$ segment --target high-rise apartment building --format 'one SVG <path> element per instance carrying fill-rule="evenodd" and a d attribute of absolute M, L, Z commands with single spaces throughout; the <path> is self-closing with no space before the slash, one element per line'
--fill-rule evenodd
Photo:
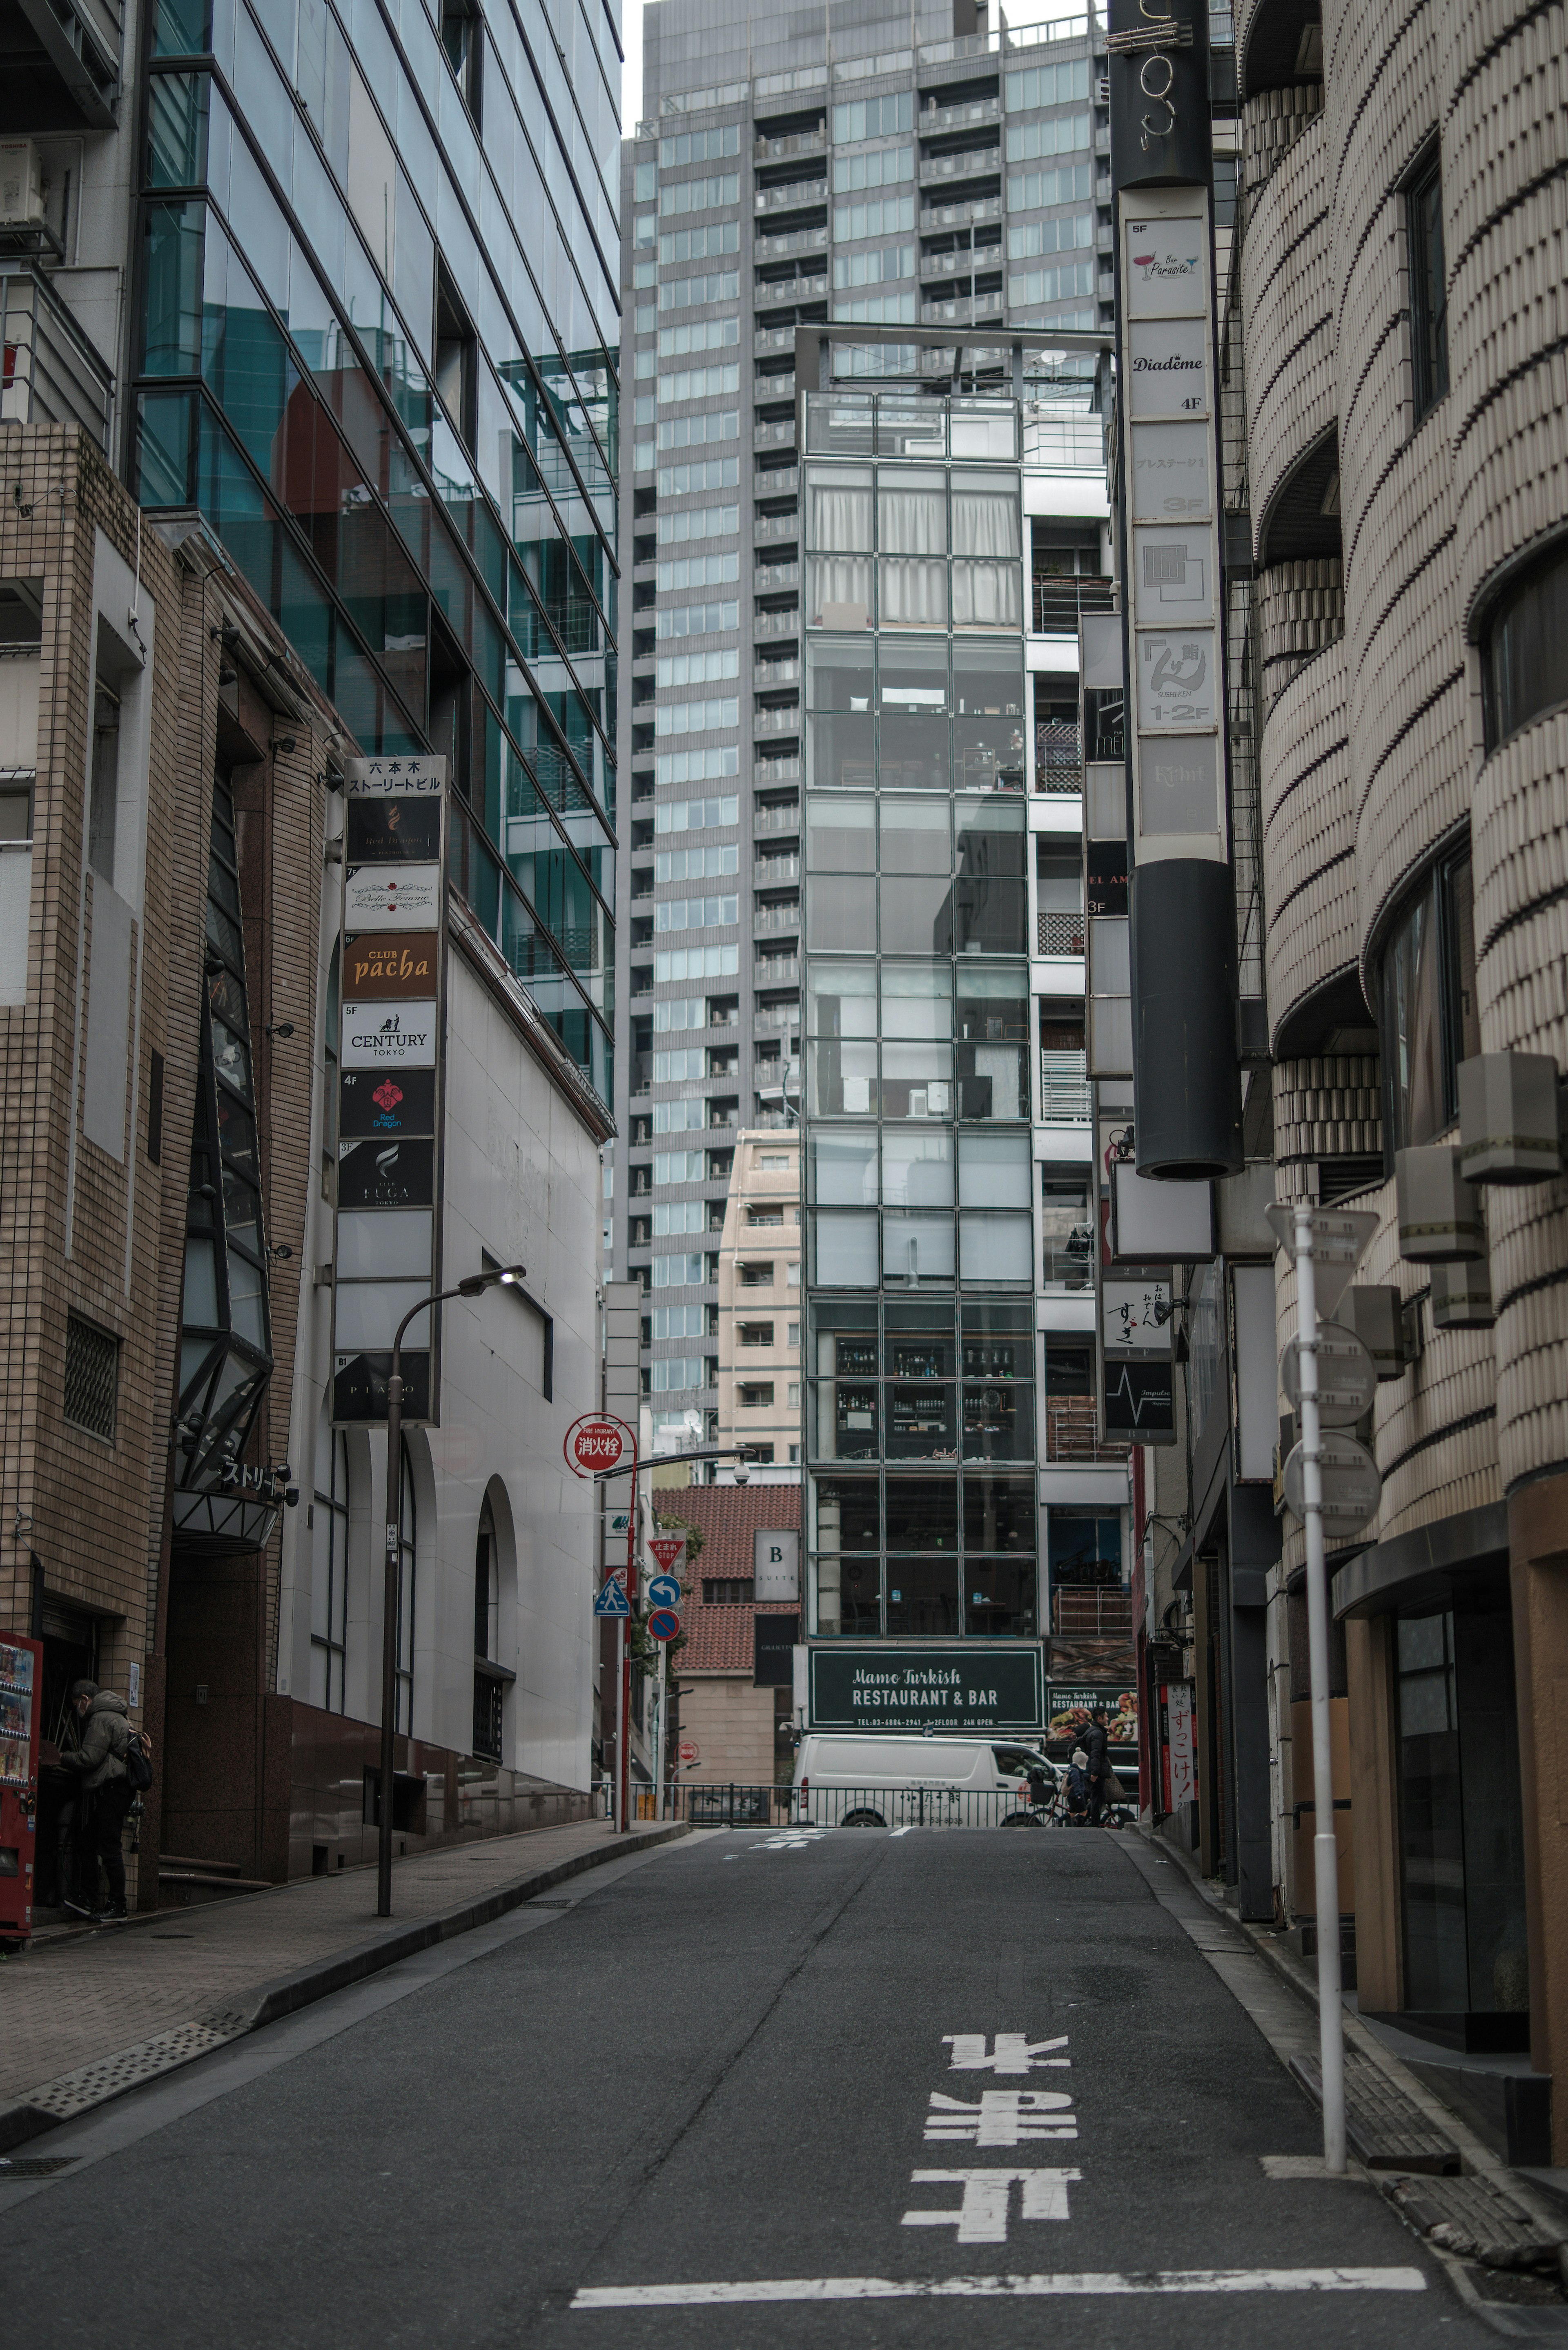
<path fill-rule="evenodd" d="M 1054 327 L 1069 343 L 1032 353 L 1028 453 L 1042 463 L 1019 528 L 1021 682 L 1012 723 L 1031 743 L 1014 777 L 1066 785 L 1021 868 L 1048 1011 L 1038 1036 L 1055 1094 L 1042 1114 L 1069 1133 L 1044 1196 L 1073 1231 L 1088 1150 L 1083 1053 L 1082 889 L 1077 811 L 1077 613 L 1110 604 L 1099 421 L 1087 413 L 1096 362 L 1091 338 L 1111 317 L 1102 36 L 1093 19 L 1013 35 L 987 30 L 983 10 L 847 0 L 815 23 L 723 10 L 708 0 L 655 0 L 645 15 L 644 120 L 623 151 L 623 377 L 631 408 L 620 519 L 633 565 L 629 659 L 622 660 L 620 734 L 632 777 L 624 827 L 616 995 L 630 1008 L 606 1246 L 645 1290 L 643 1388 L 649 1440 L 675 1442 L 693 1412 L 711 1429 L 717 1405 L 715 1229 L 722 1220 L 738 1131 L 794 1128 L 800 1118 L 803 789 L 809 783 L 806 632 L 871 629 L 872 607 L 806 550 L 794 359 L 800 327 L 865 324 L 866 340 L 834 339 L 836 380 L 937 405 L 955 389 L 1012 388 L 1010 328 Z M 911 701 L 902 756 L 941 759 Z M 866 889 L 862 945 L 873 944 L 875 910 Z M 1027 1126 L 1033 1098 L 1026 1087 L 1014 1114 Z M 1017 1022 L 1032 1025 L 1025 974 Z"/>

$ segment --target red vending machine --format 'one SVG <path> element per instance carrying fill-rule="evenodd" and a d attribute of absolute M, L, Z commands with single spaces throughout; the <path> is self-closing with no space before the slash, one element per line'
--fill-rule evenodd
<path fill-rule="evenodd" d="M 0 1637 L 0 1939 L 28 1939 L 32 1932 L 37 1784 L 37 1733 L 42 1677 L 42 1642 L 6 1634 Z"/>

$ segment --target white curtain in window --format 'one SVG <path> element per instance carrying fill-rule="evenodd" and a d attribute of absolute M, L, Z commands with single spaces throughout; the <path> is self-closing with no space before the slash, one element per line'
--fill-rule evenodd
<path fill-rule="evenodd" d="M 824 550 L 870 551 L 872 544 L 872 494 L 869 486 L 852 486 L 808 481 L 806 498 L 806 546 L 813 553 Z"/>
<path fill-rule="evenodd" d="M 878 546 L 883 555 L 942 556 L 947 552 L 945 500 L 940 486 L 888 485 L 885 479 L 878 490 Z"/>
<path fill-rule="evenodd" d="M 930 561 L 884 560 L 880 565 L 880 620 L 884 627 L 945 627 L 947 619 L 947 565 L 944 559 Z"/>
<path fill-rule="evenodd" d="M 1017 629 L 1021 624 L 1021 577 L 1018 561 L 954 561 L 952 567 L 953 619 L 955 627 L 975 626 Z"/>
<path fill-rule="evenodd" d="M 953 528 L 953 553 L 957 556 L 994 558 L 1017 557 L 1021 555 L 1020 519 L 1016 494 L 1010 496 L 955 489 L 952 504 Z"/>
<path fill-rule="evenodd" d="M 824 613 L 829 614 L 828 626 L 868 625 L 872 591 L 870 559 L 848 556 L 818 556 L 808 560 L 807 611 L 812 625 L 824 625 Z M 855 621 L 846 616 L 859 615 Z"/>

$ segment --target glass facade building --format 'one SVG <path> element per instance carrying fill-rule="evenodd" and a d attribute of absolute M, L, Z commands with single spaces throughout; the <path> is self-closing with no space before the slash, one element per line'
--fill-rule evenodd
<path fill-rule="evenodd" d="M 599 1 L 568 9 L 314 0 L 162 0 L 150 10 L 136 286 L 134 475 L 143 506 L 200 511 L 367 754 L 445 753 L 455 781 L 452 878 L 598 1095 L 611 1100 L 617 789 L 618 26 Z"/>
<path fill-rule="evenodd" d="M 808 1633 L 819 1636 L 1036 1635 L 1040 1627 L 1035 1516 L 1034 1291 L 1031 1098 L 1021 411 L 1014 400 L 843 390 L 808 395 L 803 472 L 805 602 L 804 1098 Z"/>

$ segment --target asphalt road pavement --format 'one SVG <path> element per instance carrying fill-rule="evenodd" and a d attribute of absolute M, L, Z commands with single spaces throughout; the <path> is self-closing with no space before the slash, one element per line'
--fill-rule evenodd
<path fill-rule="evenodd" d="M 1013 2344 L 1019 2335 L 1175 2345 L 1481 2345 L 1493 2339 L 1368 2184 L 1289 2174 L 1319 2149 L 1317 2116 L 1116 1835 L 917 1830 L 703 1834 L 584 1877 L 577 1886 L 239 2043 L 27 2148 L 60 2169 L 0 2185 L 10 2304 L 109 2334 L 119 2350 L 371 2350 L 538 2343 L 555 2350 L 863 2345 Z"/>

